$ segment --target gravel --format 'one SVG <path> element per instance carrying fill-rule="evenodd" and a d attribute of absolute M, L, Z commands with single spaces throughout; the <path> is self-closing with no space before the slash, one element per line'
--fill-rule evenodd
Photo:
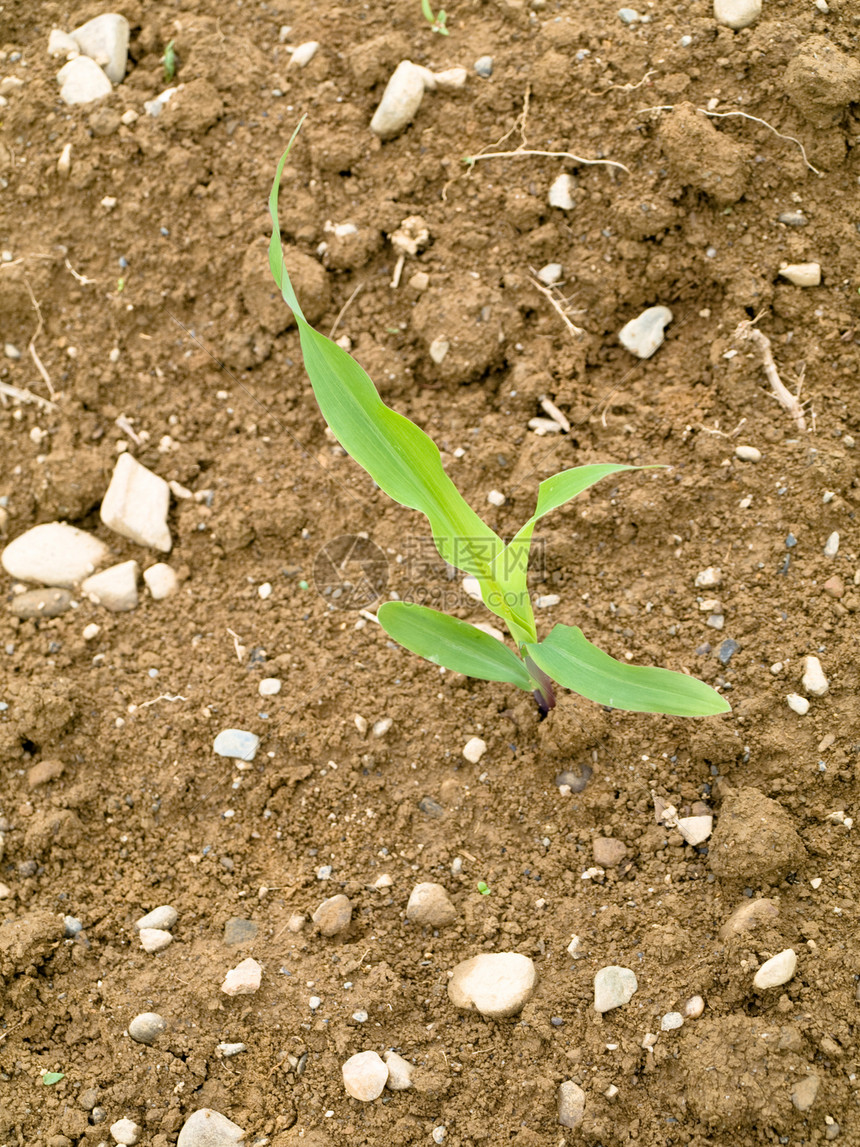
<path fill-rule="evenodd" d="M 227 972 L 221 987 L 221 991 L 228 996 L 251 995 L 259 989 L 263 970 L 261 965 L 255 960 L 249 957 Z"/>
<path fill-rule="evenodd" d="M 714 0 L 714 16 L 718 22 L 731 28 L 735 31 L 748 27 L 758 19 L 762 11 L 762 0 Z"/>
<path fill-rule="evenodd" d="M 386 1085 L 388 1089 L 393 1091 L 409 1089 L 412 1085 L 413 1066 L 410 1062 L 393 1050 L 389 1050 L 384 1053 L 383 1058 L 388 1069 L 388 1077 Z"/>
<path fill-rule="evenodd" d="M 128 1118 L 123 1118 L 111 1124 L 109 1131 L 116 1143 L 126 1145 L 133 1147 L 137 1144 L 143 1132 L 143 1128 Z"/>
<path fill-rule="evenodd" d="M 322 935 L 328 937 L 334 936 L 346 929 L 351 922 L 353 909 L 349 898 L 341 893 L 322 901 L 312 916 L 312 921 Z"/>
<path fill-rule="evenodd" d="M 81 586 L 81 590 L 94 604 L 99 605 L 111 612 L 125 612 L 135 609 L 138 604 L 138 593 L 137 586 L 139 567 L 136 561 L 130 560 L 110 567 L 85 579 Z"/>
<path fill-rule="evenodd" d="M 169 947 L 173 940 L 172 934 L 168 931 L 150 928 L 143 928 L 139 930 L 139 936 L 142 947 L 147 953 L 154 954 L 164 950 Z"/>
<path fill-rule="evenodd" d="M 178 912 L 171 905 L 160 905 L 136 921 L 135 926 L 138 930 L 149 929 L 158 929 L 170 931 L 178 919 Z"/>
<path fill-rule="evenodd" d="M 485 741 L 478 737 L 471 737 L 462 750 L 463 757 L 472 764 L 477 764 L 481 759 L 487 750 L 487 746 Z"/>
<path fill-rule="evenodd" d="M 221 731 L 215 739 L 212 750 L 218 755 L 250 762 L 254 761 L 260 742 L 260 737 L 248 731 L 237 729 L 226 729 Z"/>
<path fill-rule="evenodd" d="M 802 686 L 807 694 L 817 697 L 821 697 L 827 694 L 829 690 L 829 682 L 823 671 L 820 661 L 816 656 L 808 655 L 804 659 L 804 671 L 802 677 Z"/>
<path fill-rule="evenodd" d="M 558 1090 L 558 1120 L 561 1125 L 571 1129 L 576 1128 L 581 1123 L 584 1116 L 586 1101 L 586 1095 L 582 1088 L 573 1081 L 568 1080 L 561 1083 Z"/>
<path fill-rule="evenodd" d="M 597 1012 L 603 1013 L 628 1003 L 638 988 L 637 975 L 630 969 L 619 966 L 607 966 L 598 970 L 594 980 L 594 1007 Z"/>

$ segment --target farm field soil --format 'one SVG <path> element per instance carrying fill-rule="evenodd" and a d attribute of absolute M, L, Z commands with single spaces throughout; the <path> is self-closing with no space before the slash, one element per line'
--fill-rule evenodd
<path fill-rule="evenodd" d="M 47 38 L 109 9 L 104 3 L 7 0 L 0 11 L 0 335 L 20 356 L 0 358 L 0 497 L 4 545 L 38 523 L 62 520 L 100 536 L 118 561 L 170 562 L 181 582 L 175 595 L 112 614 L 79 594 L 59 617 L 18 618 L 12 579 L 3 572 L 0 653 L 0 1146 L 55 1147 L 110 1143 L 109 1125 L 128 1116 L 151 1147 L 169 1147 L 192 1112 L 211 1107 L 242 1127 L 246 1144 L 499 1146 L 858 1143 L 858 753 L 860 226 L 860 12 L 853 0 L 766 0 L 759 20 L 739 32 L 719 25 L 705 0 L 642 3 L 643 21 L 623 24 L 614 1 L 457 0 L 445 36 L 433 33 L 416 0 L 371 4 L 121 0 L 132 30 L 126 78 L 97 106 L 65 106 Z M 538 622 L 575 624 L 613 657 L 688 671 L 725 692 L 732 714 L 698 721 L 620 713 L 565 694 L 545 721 L 525 693 L 443 672 L 394 646 L 371 618 L 375 590 L 488 620 L 428 547 L 425 520 L 391 502 L 327 435 L 302 366 L 296 329 L 267 278 L 268 194 L 277 161 L 301 115 L 307 117 L 285 173 L 280 208 L 288 261 L 317 328 L 346 338 L 388 403 L 426 429 L 469 502 L 507 537 L 532 513 L 538 482 L 566 467 L 600 461 L 669 467 L 609 479 L 540 523 L 533 594 L 558 597 Z M 170 555 L 149 551 L 103 526 L 98 509 L 121 450 L 173 484 Z M 451 1004 L 447 976 L 462 959 L 506 950 L 534 960 L 538 987 L 519 1015 L 495 1022 Z M 368 128 L 388 78 L 401 60 L 469 73 L 462 89 L 428 91 L 408 128 L 382 143 Z M 414 1066 L 412 1087 L 364 1104 L 346 1096 L 340 1066 L 355 1052 L 395 1049 Z M 654 304 L 672 309 L 662 347 L 642 361 L 618 344 L 620 327 Z M 442 883 L 457 915 L 435 931 L 405 919 L 414 884 Z M 639 988 L 626 1005 L 599 1015 L 593 1005 L 594 973 L 612 964 L 634 970 Z M 169 948 L 144 953 L 134 921 L 164 903 L 179 913 Z M 250 768 L 213 754 L 214 737 L 232 727 L 262 738 Z M 323 899 L 339 893 L 353 904 L 349 928 L 325 938 L 308 919 Z M 782 383 L 806 405 L 796 417 L 774 399 L 752 328 L 766 336 Z M 232 999 L 220 991 L 225 972 L 250 956 L 264 968 L 259 991 Z M 389 236 L 416 215 L 428 234 L 392 288 L 398 254 Z M 752 985 L 757 968 L 786 948 L 798 955 L 793 979 L 764 991 Z M 695 846 L 655 814 L 670 804 L 680 816 L 713 816 L 713 835 Z M 819 658 L 830 689 L 792 710 L 808 655 Z M 143 108 L 167 86 L 161 56 L 173 41 L 178 90 L 156 118 Z M 578 1126 L 559 1124 L 557 1090 L 567 1080 L 584 1091 Z M 150 1047 L 129 1039 L 131 1019 L 156 1011 L 166 1028 Z M 568 418 L 569 432 L 537 434 L 545 396 Z M 820 286 L 795 286 L 779 270 L 820 263 Z M 660 1026 L 698 995 L 705 1009 L 671 1031 Z M 570 207 L 549 206 L 549 187 L 565 173 Z M 290 65 L 290 47 L 320 43 L 306 67 Z M 487 743 L 477 764 L 461 753 L 473 736 Z M 536 272 L 556 262 L 559 282 L 545 289 Z M 280 694 L 260 696 L 264 678 L 281 680 Z"/>

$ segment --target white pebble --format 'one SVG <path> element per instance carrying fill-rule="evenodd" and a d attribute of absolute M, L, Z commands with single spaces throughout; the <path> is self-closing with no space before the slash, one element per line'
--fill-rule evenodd
<path fill-rule="evenodd" d="M 383 873 L 373 883 L 373 888 L 379 891 L 383 891 L 392 887 L 394 882 L 390 874 Z"/>
<path fill-rule="evenodd" d="M 560 596 L 556 594 L 546 594 L 544 595 L 539 595 L 535 600 L 535 606 L 540 609 L 552 608 L 560 603 Z"/>
<path fill-rule="evenodd" d="M 393 1050 L 389 1050 L 384 1053 L 383 1058 L 388 1068 L 388 1077 L 386 1085 L 388 1089 L 393 1091 L 409 1089 L 412 1085 L 412 1076 L 414 1069 L 413 1065 L 403 1057 Z"/>
<path fill-rule="evenodd" d="M 708 567 L 698 573 L 695 579 L 695 586 L 698 588 L 713 588 L 722 585 L 722 570 L 718 567 Z"/>
<path fill-rule="evenodd" d="M 782 985 L 791 980 L 795 974 L 797 963 L 797 957 L 795 951 L 789 948 L 772 957 L 763 964 L 756 973 L 753 982 L 756 989 L 763 990 Z"/>
<path fill-rule="evenodd" d="M 125 16 L 113 13 L 105 13 L 95 17 L 72 31 L 71 35 L 84 55 L 97 63 L 104 71 L 109 80 L 116 84 L 121 83 L 126 72 L 130 26 Z"/>
<path fill-rule="evenodd" d="M 260 988 L 262 969 L 261 965 L 252 958 L 248 958 L 227 972 L 221 987 L 221 991 L 228 996 L 248 995 L 253 994 Z"/>
<path fill-rule="evenodd" d="M 628 1003 L 638 988 L 638 982 L 634 972 L 630 969 L 619 966 L 608 966 L 599 970 L 595 976 L 594 983 L 594 1007 L 597 1012 L 603 1013 Z"/>
<path fill-rule="evenodd" d="M 373 734 L 378 737 L 384 736 L 391 728 L 393 723 L 393 719 L 389 717 L 385 717 L 374 722 L 373 727 Z"/>
<path fill-rule="evenodd" d="M 692 846 L 700 845 L 709 838 L 713 829 L 713 817 L 708 815 L 686 817 L 678 819 L 676 826 L 686 842 Z"/>
<path fill-rule="evenodd" d="M 3 567 L 14 579 L 54 587 L 73 588 L 103 563 L 109 552 L 107 546 L 96 537 L 63 522 L 54 522 L 35 526 L 9 543 L 0 557 Z"/>
<path fill-rule="evenodd" d="M 487 749 L 485 741 L 477 737 L 472 737 L 463 748 L 462 753 L 465 759 L 471 763 L 476 764 L 480 761 Z"/>
<path fill-rule="evenodd" d="M 569 955 L 577 959 L 581 954 L 580 950 L 581 946 L 581 940 L 579 936 L 574 934 L 571 939 L 571 940 L 566 949 Z"/>
<path fill-rule="evenodd" d="M 779 274 L 794 285 L 801 287 L 819 286 L 821 282 L 821 269 L 820 264 L 813 262 L 809 263 L 788 265 L 780 269 Z"/>
<path fill-rule="evenodd" d="M 573 1081 L 568 1080 L 561 1083 L 558 1090 L 558 1120 L 561 1125 L 571 1129 L 576 1128 L 581 1123 L 584 1116 L 586 1097 L 584 1090 Z"/>
<path fill-rule="evenodd" d="M 518 953 L 507 952 L 503 953 L 483 953 L 462 962 L 455 967 L 448 983 L 448 996 L 456 1008 L 473 1008 L 487 1018 L 502 1019 L 518 1014 L 534 992 L 537 982 L 537 973 L 532 959 Z"/>
<path fill-rule="evenodd" d="M 82 636 L 85 641 L 88 642 L 94 639 L 101 631 L 101 627 L 95 623 L 91 623 L 86 626 L 82 632 Z"/>
<path fill-rule="evenodd" d="M 669 1031 L 676 1030 L 682 1027 L 684 1022 L 684 1018 L 682 1014 L 678 1012 L 669 1012 L 662 1017 L 661 1024 L 661 1031 Z"/>
<path fill-rule="evenodd" d="M 158 929 L 169 931 L 176 923 L 178 919 L 178 912 L 171 905 L 160 905 L 136 921 L 135 926 L 136 930 L 149 929 Z"/>
<path fill-rule="evenodd" d="M 755 22 L 761 14 L 762 8 L 762 0 L 714 0 L 714 14 L 717 21 L 735 30 L 746 28 Z"/>
<path fill-rule="evenodd" d="M 495 490 L 491 490 L 487 495 L 487 501 L 491 504 L 497 507 L 500 507 L 504 505 L 506 500 L 505 496 L 502 492 Z"/>
<path fill-rule="evenodd" d="M 824 547 L 824 555 L 828 557 L 835 557 L 839 551 L 840 536 L 838 532 L 835 531 L 829 535 Z"/>
<path fill-rule="evenodd" d="M 144 570 L 143 579 L 153 600 L 162 600 L 170 596 L 178 589 L 179 581 L 176 572 L 167 563 L 157 563 Z"/>
<path fill-rule="evenodd" d="M 215 1110 L 207 1108 L 201 1108 L 191 1114 L 185 1122 L 179 1134 L 176 1147 L 228 1147 L 232 1144 L 241 1145 L 245 1138 L 243 1129 Z"/>
<path fill-rule="evenodd" d="M 113 89 L 110 80 L 97 63 L 88 57 L 83 55 L 71 60 L 62 67 L 57 75 L 62 100 L 70 106 L 92 103 L 111 94 Z"/>
<path fill-rule="evenodd" d="M 4 352 L 7 358 L 14 361 L 17 361 L 21 359 L 21 352 L 14 344 L 7 342 L 4 346 Z"/>
<path fill-rule="evenodd" d="M 217 1049 L 224 1058 L 230 1058 L 247 1050 L 247 1046 L 243 1043 L 239 1042 L 234 1043 L 222 1042 L 217 1045 Z"/>
<path fill-rule="evenodd" d="M 303 43 L 294 49 L 289 62 L 289 66 L 303 68 L 314 58 L 320 46 L 319 42 L 315 41 L 309 41 Z"/>
<path fill-rule="evenodd" d="M 457 917 L 457 911 L 446 890 L 441 884 L 430 882 L 423 882 L 416 885 L 411 891 L 406 910 L 406 917 L 413 923 L 434 928 L 444 927 L 452 923 Z"/>
<path fill-rule="evenodd" d="M 167 522 L 170 494 L 168 483 L 142 465 L 126 452 L 118 458 L 108 489 L 102 502 L 100 513 L 101 519 L 107 527 L 139 544 L 167 552 L 171 549 L 172 542 Z"/>
<path fill-rule="evenodd" d="M 829 683 L 824 673 L 819 658 L 809 655 L 804 658 L 804 670 L 802 678 L 802 685 L 806 693 L 818 697 L 826 695 L 829 689 Z"/>
<path fill-rule="evenodd" d="M 700 1017 L 703 1013 L 705 1005 L 704 999 L 700 995 L 696 995 L 689 998 L 684 1005 L 683 1009 L 683 1013 L 685 1017 L 692 1019 Z"/>
<path fill-rule="evenodd" d="M 576 201 L 572 194 L 576 186 L 574 178 L 569 173 L 562 173 L 553 181 L 548 194 L 548 202 L 550 206 L 565 210 L 575 209 Z"/>
<path fill-rule="evenodd" d="M 482 599 L 480 584 L 477 578 L 471 575 L 467 575 L 462 580 L 462 586 L 467 595 L 473 599 L 480 602 Z"/>
<path fill-rule="evenodd" d="M 667 306 L 659 305 L 648 308 L 635 318 L 626 323 L 619 333 L 619 340 L 624 347 L 639 358 L 644 359 L 650 358 L 664 342 L 664 327 L 673 320 L 673 312 Z"/>
<path fill-rule="evenodd" d="M 110 1125 L 110 1133 L 117 1144 L 127 1145 L 127 1147 L 134 1147 L 138 1142 L 142 1134 L 143 1129 L 138 1124 L 127 1118 L 123 1118 Z"/>
<path fill-rule="evenodd" d="M 404 130 L 411 122 L 419 108 L 425 91 L 425 78 L 421 69 L 410 61 L 404 59 L 397 67 L 388 82 L 379 105 L 370 123 L 370 129 L 383 140 L 394 138 Z"/>
<path fill-rule="evenodd" d="M 356 728 L 361 735 L 365 735 L 368 728 L 368 721 L 361 715 L 357 713 L 354 717 L 354 721 Z"/>
<path fill-rule="evenodd" d="M 810 883 L 811 887 L 815 890 L 818 890 L 821 886 L 823 882 L 821 877 L 811 878 Z"/>
<path fill-rule="evenodd" d="M 48 43 L 48 54 L 53 58 L 63 56 L 67 59 L 72 59 L 80 55 L 80 48 L 73 36 L 59 29 L 53 28 L 50 33 Z"/>
<path fill-rule="evenodd" d="M 461 89 L 465 86 L 468 76 L 467 68 L 459 67 L 454 67 L 433 73 L 433 86 L 437 88 L 441 91 L 453 91 Z"/>
<path fill-rule="evenodd" d="M 544 285 L 551 286 L 556 283 L 562 278 L 563 268 L 560 263 L 550 263 L 537 270 L 537 277 Z"/>
<path fill-rule="evenodd" d="M 370 1102 L 376 1099 L 382 1094 L 389 1075 L 389 1068 L 376 1051 L 371 1050 L 358 1053 L 350 1057 L 342 1066 L 342 1073 L 345 1089 L 350 1096 L 362 1102 Z"/>
<path fill-rule="evenodd" d="M 267 600 L 271 595 L 273 591 L 272 585 L 266 581 L 258 587 L 257 593 L 261 600 Z"/>
<path fill-rule="evenodd" d="M 165 950 L 173 942 L 173 937 L 169 931 L 152 928 L 140 928 L 139 935 L 141 945 L 146 952 L 152 954 Z"/>
<path fill-rule="evenodd" d="M 761 452 L 755 447 L 747 445 L 739 445 L 735 451 L 735 456 L 740 460 L 755 463 L 759 462 L 762 457 Z"/>
<path fill-rule="evenodd" d="M 110 567 L 85 579 L 81 585 L 81 591 L 94 603 L 112 612 L 122 612 L 135 609 L 138 603 L 137 583 L 139 571 L 138 562 L 131 560 Z"/>
<path fill-rule="evenodd" d="M 787 703 L 792 710 L 800 715 L 805 715 L 809 712 L 810 703 L 808 699 L 796 693 L 792 693 L 786 696 Z"/>
<path fill-rule="evenodd" d="M 441 335 L 433 339 L 428 348 L 428 352 L 433 362 L 438 365 L 442 364 L 450 349 L 450 341 Z"/>
<path fill-rule="evenodd" d="M 274 696 L 280 693 L 282 686 L 282 682 L 276 678 L 264 678 L 259 682 L 258 691 L 261 697 Z"/>

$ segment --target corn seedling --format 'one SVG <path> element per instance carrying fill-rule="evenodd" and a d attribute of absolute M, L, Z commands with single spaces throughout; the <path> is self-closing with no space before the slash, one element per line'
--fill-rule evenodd
<path fill-rule="evenodd" d="M 430 0 L 421 0 L 422 12 L 425 18 L 431 26 L 432 31 L 445 36 L 449 35 L 449 31 L 447 27 L 447 14 L 444 9 L 440 9 L 438 13 L 434 15 L 430 2 Z"/>
<path fill-rule="evenodd" d="M 175 78 L 177 65 L 175 47 L 175 40 L 171 39 L 167 44 L 162 58 L 163 72 L 165 82 L 170 82 Z"/>
<path fill-rule="evenodd" d="M 273 228 L 269 251 L 270 270 L 297 323 L 304 362 L 320 410 L 338 442 L 390 498 L 427 516 L 437 550 L 446 562 L 477 580 L 484 605 L 506 624 L 517 650 L 465 621 L 413 602 L 387 601 L 378 608 L 377 620 L 396 643 L 438 665 L 473 678 L 508 683 L 533 694 L 544 714 L 555 704 L 554 682 L 604 706 L 634 711 L 702 717 L 728 711 L 730 707 L 716 691 L 693 677 L 661 668 L 632 666 L 611 657 L 589 642 L 580 629 L 559 623 L 540 641 L 526 581 L 533 532 L 539 520 L 603 479 L 638 467 L 608 463 L 581 466 L 559 472 L 539 484 L 536 510 L 507 544 L 467 503 L 443 467 L 438 447 L 419 427 L 385 404 L 364 369 L 343 349 L 314 329 L 305 318 L 285 266 L 278 217 L 278 193 L 284 165 L 298 128 L 278 166 L 269 201 Z"/>

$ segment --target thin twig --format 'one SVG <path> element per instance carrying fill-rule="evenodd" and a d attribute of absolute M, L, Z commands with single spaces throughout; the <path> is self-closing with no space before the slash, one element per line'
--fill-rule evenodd
<path fill-rule="evenodd" d="M 55 398 L 55 392 L 50 378 L 35 349 L 35 341 L 43 328 L 43 321 L 40 308 L 28 280 L 25 276 L 24 281 L 31 299 L 32 304 L 36 312 L 38 320 L 38 325 L 30 340 L 29 351 L 37 369 L 48 389 L 51 399 Z"/>
<path fill-rule="evenodd" d="M 530 276 L 529 282 L 548 300 L 556 311 L 560 316 L 570 332 L 574 337 L 578 338 L 585 334 L 585 330 L 573 324 L 567 314 L 550 289 L 542 284 L 539 280 Z"/>
<path fill-rule="evenodd" d="M 516 158 L 526 156 L 535 156 L 568 159 L 582 165 L 605 165 L 618 168 L 631 175 L 630 170 L 623 163 L 606 159 L 588 159 L 568 152 L 553 152 L 531 149 L 519 148 L 513 151 L 491 152 L 464 157 L 463 162 L 470 166 L 481 160 L 501 158 Z"/>
<path fill-rule="evenodd" d="M 346 311 L 363 287 L 364 283 L 359 283 L 343 305 L 338 313 L 329 333 L 329 339 L 333 338 L 340 323 Z"/>
<path fill-rule="evenodd" d="M 40 396 L 25 388 L 20 388 L 0 380 L 0 400 L 5 405 L 5 398 L 24 403 L 32 403 L 47 411 L 53 411 L 57 409 L 56 404 Z"/>
<path fill-rule="evenodd" d="M 613 90 L 626 91 L 635 91 L 646 83 L 652 75 L 656 74 L 657 69 L 650 69 L 643 75 L 642 79 L 635 84 L 629 82 L 623 85 L 613 84 L 601 91 L 593 91 L 588 94 L 595 95 L 604 95 Z"/>
<path fill-rule="evenodd" d="M 780 379 L 772 352 L 770 339 L 754 326 L 750 320 L 741 321 L 733 336 L 740 341 L 750 341 L 755 345 L 761 356 L 765 374 L 776 399 L 790 414 L 799 430 L 803 431 L 807 429 L 803 408 L 798 396 L 792 395 Z"/>
<path fill-rule="evenodd" d="M 800 150 L 805 165 L 815 174 L 821 176 L 823 173 L 813 166 L 808 159 L 804 146 L 797 138 L 781 133 L 765 120 L 741 111 L 717 112 L 702 108 L 695 108 L 695 111 L 712 118 L 740 117 L 764 126 L 779 138 L 796 144 Z M 636 114 L 643 114 L 647 112 L 675 111 L 675 105 L 662 105 L 638 110 Z"/>
<path fill-rule="evenodd" d="M 65 257 L 64 262 L 67 269 L 77 281 L 84 285 L 94 284 L 98 281 L 88 278 L 74 269 L 69 260 Z"/>

